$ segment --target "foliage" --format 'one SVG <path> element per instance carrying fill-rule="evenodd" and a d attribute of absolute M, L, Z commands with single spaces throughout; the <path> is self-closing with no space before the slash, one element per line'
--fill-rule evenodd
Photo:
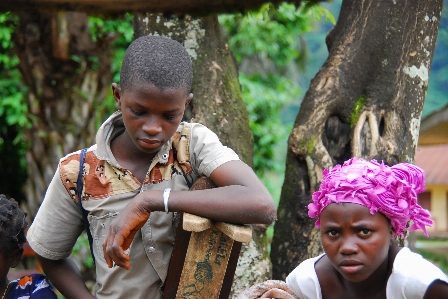
<path fill-rule="evenodd" d="M 9 158 L 0 160 L 0 169 L 2 169 L 0 176 L 0 193 L 4 193 L 20 202 L 23 196 L 21 188 L 27 177 L 26 165 L 24 157 L 25 156 L 26 144 L 22 128 L 30 126 L 27 107 L 24 97 L 26 90 L 25 86 L 21 83 L 21 76 L 18 68 L 19 64 L 19 59 L 13 52 L 12 36 L 18 21 L 18 17 L 10 13 L 0 13 L 0 76 L 2 79 L 0 85 L 0 156 Z"/>
<path fill-rule="evenodd" d="M 0 184 L 0 192 L 7 193 L 14 197 L 20 197 L 21 187 L 27 176 L 25 153 L 27 145 L 25 139 L 23 128 L 31 126 L 26 99 L 27 88 L 23 85 L 19 67 L 19 60 L 13 51 L 14 44 L 12 38 L 15 29 L 18 23 L 18 17 L 11 13 L 0 13 L 0 74 L 2 79 L 0 83 L 0 154 L 11 158 L 5 159 L 0 164 L 3 169 L 11 170 L 13 174 L 4 172 L 0 180 L 6 184 Z M 127 47 L 133 39 L 132 15 L 126 14 L 123 19 L 103 19 L 96 17 L 89 17 L 89 31 L 94 42 L 100 43 L 104 40 L 113 39 L 112 52 L 113 57 L 111 65 L 114 81 L 119 82 L 119 71 L 124 53 Z M 105 117 L 115 109 L 115 103 L 111 94 L 96 110 L 96 123 L 98 128 Z M 93 56 L 88 58 L 94 62 L 100 60 Z M 72 56 L 72 60 L 79 61 L 80 57 Z"/>
<path fill-rule="evenodd" d="M 444 273 L 448 273 L 448 258 L 446 254 L 441 253 L 437 253 L 428 249 L 425 249 L 419 248 L 415 250 L 417 251 L 416 252 L 420 254 L 425 258 L 429 260 L 438 266 Z"/>
<path fill-rule="evenodd" d="M 240 68 L 240 80 L 244 100 L 248 109 L 251 130 L 254 136 L 254 167 L 257 174 L 264 182 L 272 194 L 279 194 L 278 190 L 281 183 L 274 186 L 270 184 L 269 173 L 274 172 L 281 176 L 283 158 L 279 159 L 280 154 L 276 154 L 279 144 L 285 142 L 291 127 L 283 125 L 280 116 L 280 111 L 300 95 L 300 89 L 295 79 L 291 74 L 298 68 L 302 68 L 306 59 L 306 46 L 301 39 L 301 35 L 312 30 L 314 22 L 322 17 L 334 23 L 334 17 L 325 9 L 314 4 L 305 2 L 299 7 L 286 2 L 278 6 L 270 4 L 264 4 L 260 9 L 243 14 L 220 15 L 219 19 L 229 36 L 228 44 L 240 65 L 244 65 L 245 61 L 261 65 L 258 69 Z"/>
<path fill-rule="evenodd" d="M 428 89 L 423 109 L 422 116 L 424 117 L 448 105 L 448 72 L 446 71 L 448 67 L 448 61 L 446 58 L 446 52 L 448 48 L 448 0 L 444 0 L 444 4 L 442 12 L 437 40 L 432 62 Z"/>
<path fill-rule="evenodd" d="M 89 26 L 89 32 L 93 41 L 98 42 L 109 37 L 115 38 L 115 40 L 112 46 L 113 54 L 112 52 L 111 70 L 113 77 L 113 82 L 119 82 L 119 73 L 121 68 L 121 64 L 126 50 L 129 45 L 133 40 L 134 33 L 133 24 L 133 15 L 128 13 L 124 15 L 123 19 L 105 19 L 93 16 L 89 16 L 88 22 Z M 96 127 L 99 127 L 104 120 L 104 118 L 111 114 L 115 109 L 115 103 L 112 94 L 108 94 L 104 101 L 96 110 L 97 114 L 95 118 L 96 120 Z"/>
<path fill-rule="evenodd" d="M 96 42 L 102 39 L 106 39 L 109 36 L 114 35 L 115 40 L 113 44 L 113 54 L 111 71 L 114 75 L 113 80 L 115 82 L 119 82 L 119 73 L 124 54 L 128 46 L 133 40 L 134 33 L 133 26 L 133 15 L 128 13 L 124 15 L 123 19 L 103 19 L 98 17 L 90 16 L 88 20 L 89 24 L 89 32 L 93 41 Z"/>
<path fill-rule="evenodd" d="M 90 251 L 90 247 L 88 237 L 85 231 L 78 238 L 74 246 L 72 252 L 73 257 L 74 255 L 74 259 L 80 260 L 84 269 L 92 269 L 94 266 L 94 262 Z"/>
<path fill-rule="evenodd" d="M 297 97 L 300 92 L 299 88 L 289 79 L 281 76 L 275 76 L 271 74 L 263 77 L 259 74 L 250 75 L 240 74 L 239 79 L 242 86 L 242 92 L 249 114 L 250 127 L 254 136 L 254 161 L 255 169 L 258 175 L 263 176 L 264 171 L 273 170 L 278 170 L 275 164 L 275 145 L 291 131 L 291 126 L 286 126 L 282 125 L 279 113 L 280 109 L 293 98 Z"/>
<path fill-rule="evenodd" d="M 8 12 L 0 14 L 0 71 L 2 80 L 0 82 L 0 95 L 1 99 L 0 106 L 0 117 L 4 115 L 7 126 L 17 126 L 19 127 L 30 126 L 30 123 L 27 117 L 28 112 L 26 103 L 24 100 L 24 96 L 26 89 L 21 80 L 21 76 L 18 68 L 19 64 L 19 59 L 13 52 L 13 48 L 12 35 L 19 19 L 16 16 Z M 15 141 L 16 145 L 20 141 L 21 135 L 19 135 Z"/>
<path fill-rule="evenodd" d="M 353 128 L 355 127 L 357 123 L 365 104 L 365 98 L 363 97 L 359 97 L 356 101 L 351 114 L 350 119 L 350 127 Z"/>
<path fill-rule="evenodd" d="M 240 14 L 226 15 L 221 15 L 219 18 L 220 22 L 229 34 L 229 45 L 233 52 L 238 62 L 240 62 L 245 58 L 255 55 L 261 55 L 273 60 L 277 66 L 284 66 L 293 61 L 298 60 L 303 53 L 299 37 L 303 33 L 311 31 L 313 24 L 312 20 L 318 20 L 321 16 L 325 16 L 329 20 L 335 22 L 334 18 L 327 10 L 315 5 L 306 6 L 306 3 L 299 7 L 289 3 L 283 3 L 277 7 L 271 4 L 265 4 L 258 10 L 249 12 L 245 15 Z"/>

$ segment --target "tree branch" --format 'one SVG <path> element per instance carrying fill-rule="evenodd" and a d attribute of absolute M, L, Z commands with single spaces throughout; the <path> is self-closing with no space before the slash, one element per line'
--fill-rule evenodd
<path fill-rule="evenodd" d="M 127 12 L 139 13 L 146 12 L 181 16 L 187 14 L 195 16 L 205 16 L 219 13 L 242 12 L 260 7 L 263 4 L 269 2 L 275 4 L 279 4 L 282 2 L 289 2 L 299 5 L 303 0 L 274 0 L 270 1 L 262 0 L 247 0 L 243 1 L 235 0 L 189 0 L 167 1 L 129 0 L 1 0 L 0 11 L 33 11 L 37 10 L 54 12 L 55 11 L 79 11 L 94 14 L 110 16 L 118 15 Z"/>

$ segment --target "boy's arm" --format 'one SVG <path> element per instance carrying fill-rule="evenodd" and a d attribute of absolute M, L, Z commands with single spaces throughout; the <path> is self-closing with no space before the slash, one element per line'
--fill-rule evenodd
<path fill-rule="evenodd" d="M 71 258 L 66 258 L 59 260 L 53 260 L 37 255 L 37 259 L 53 286 L 58 289 L 61 294 L 66 298 L 71 299 L 82 299 L 95 298 L 88 289 L 83 280 L 80 272 L 76 265 Z"/>
<path fill-rule="evenodd" d="M 168 202 L 168 208 L 170 212 L 186 212 L 218 221 L 249 224 L 270 224 L 276 219 L 276 212 L 274 200 L 250 167 L 241 161 L 235 160 L 222 164 L 211 173 L 210 178 L 219 188 L 190 191 L 171 191 Z M 103 245 L 104 254 L 110 268 L 114 262 L 118 265 L 130 269 L 129 257 L 123 251 L 129 247 L 135 234 L 144 224 L 152 211 L 164 211 L 164 207 L 162 191 L 148 190 L 137 195 L 120 213 L 112 223 Z"/>

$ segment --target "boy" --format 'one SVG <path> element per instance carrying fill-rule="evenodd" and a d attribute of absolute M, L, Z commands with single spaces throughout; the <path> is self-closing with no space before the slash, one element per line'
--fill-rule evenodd
<path fill-rule="evenodd" d="M 81 203 L 89 213 L 88 219 L 93 237 L 93 247 L 96 263 L 97 282 L 95 292 L 97 298 L 160 298 L 162 285 L 165 279 L 174 241 L 173 228 L 173 212 L 187 212 L 216 220 L 237 223 L 259 223 L 270 224 L 275 218 L 275 206 L 271 196 L 250 168 L 240 160 L 232 150 L 222 145 L 215 134 L 200 124 L 181 122 L 185 109 L 193 97 L 190 91 L 192 80 L 192 65 L 187 52 L 178 42 L 158 36 L 146 36 L 136 39 L 127 49 L 120 74 L 120 88 L 116 83 L 111 84 L 118 111 L 111 115 L 99 129 L 96 139 L 97 144 L 88 149 L 83 170 L 84 184 Z M 84 228 L 76 194 L 76 182 L 79 170 L 79 151 L 62 158 L 28 235 L 30 245 L 36 252 L 46 274 L 63 295 L 69 298 L 92 298 L 77 269 L 68 257 L 77 238 Z M 219 188 L 207 190 L 188 191 L 189 185 L 202 175 L 208 176 Z M 119 267 L 114 268 L 112 259 Z"/>

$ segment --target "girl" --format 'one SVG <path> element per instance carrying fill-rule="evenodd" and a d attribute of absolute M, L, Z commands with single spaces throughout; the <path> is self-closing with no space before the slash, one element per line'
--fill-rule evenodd
<path fill-rule="evenodd" d="M 408 249 L 391 245 L 393 237 L 404 234 L 407 224 L 412 220 L 409 230 L 421 229 L 427 235 L 425 227 L 433 225 L 429 213 L 417 204 L 417 194 L 424 191 L 424 175 L 422 169 L 407 163 L 400 163 L 391 167 L 378 163 L 374 160 L 369 161 L 353 158 L 341 165 L 337 165 L 330 171 L 324 170 L 324 177 L 319 190 L 312 195 L 313 201 L 308 207 L 310 217 L 317 217 L 316 226 L 320 228 L 322 243 L 325 253 L 305 261 L 289 274 L 285 283 L 280 281 L 269 281 L 269 288 L 265 283 L 252 287 L 237 298 L 272 298 L 271 294 L 278 294 L 274 298 L 329 299 L 337 298 L 342 299 L 378 298 L 385 299 L 435 299 L 448 298 L 448 278 L 442 271 L 419 255 L 412 252 Z"/>
<path fill-rule="evenodd" d="M 1 299 L 27 298 L 34 299 L 56 299 L 57 297 L 45 276 L 38 274 L 27 275 L 13 281 L 9 281 L 7 277 L 9 269 L 17 266 L 23 253 L 23 245 L 26 240 L 25 235 L 25 230 L 27 226 L 25 219 L 27 214 L 21 210 L 16 202 L 12 199 L 7 199 L 2 193 L 0 196 L 0 289 Z"/>

